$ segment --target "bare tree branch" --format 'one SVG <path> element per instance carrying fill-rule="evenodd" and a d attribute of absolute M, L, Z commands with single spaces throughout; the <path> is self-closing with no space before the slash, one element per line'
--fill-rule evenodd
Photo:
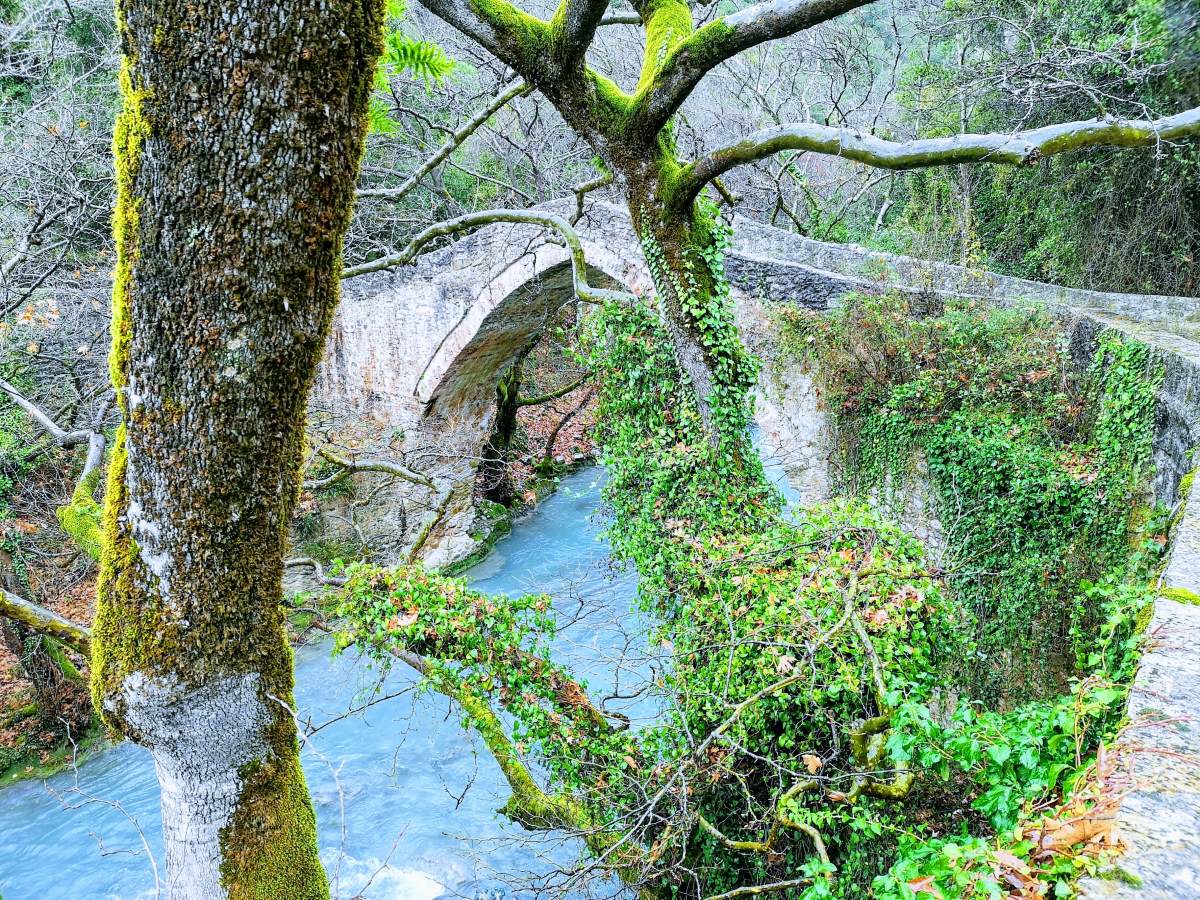
<path fill-rule="evenodd" d="M 298 557 L 285 560 L 284 568 L 310 568 L 316 581 L 325 586 L 343 586 L 347 580 L 345 577 L 327 576 L 322 565 L 316 560 L 310 557 Z"/>
<path fill-rule="evenodd" d="M 740 898 L 784 891 L 794 891 L 812 883 L 812 878 L 798 878 L 755 886 L 741 887 L 719 894 L 710 896 L 705 900 L 734 900 L 734 898 Z"/>
<path fill-rule="evenodd" d="M 14 386 L 6 380 L 0 379 L 0 390 L 4 393 L 62 448 L 69 448 L 89 441 L 92 432 L 88 430 L 67 431 L 60 427 L 49 415 L 27 398 Z"/>
<path fill-rule="evenodd" d="M 600 26 L 625 25 L 635 25 L 639 26 L 643 23 L 641 17 L 636 13 L 624 13 L 604 16 L 599 23 Z"/>
<path fill-rule="evenodd" d="M 332 486 L 354 472 L 373 472 L 386 474 L 433 489 L 437 488 L 431 479 L 400 464 L 389 460 L 372 458 L 364 459 L 341 457 L 325 447 L 317 451 L 322 457 L 340 467 L 338 471 L 322 479 L 306 480 L 303 485 L 305 489 L 318 489 Z"/>
<path fill-rule="evenodd" d="M 477 115 L 452 134 L 449 140 L 441 148 L 419 167 L 401 184 L 394 188 L 359 189 L 356 194 L 360 197 L 375 197 L 398 200 L 410 192 L 421 180 L 443 162 L 474 133 L 488 121 L 492 116 L 516 97 L 523 96 L 531 92 L 532 86 L 518 80 L 503 91 Z"/>
<path fill-rule="evenodd" d="M 504 222 L 537 225 L 556 230 L 566 244 L 571 255 L 574 289 L 577 297 L 586 302 L 626 301 L 630 296 L 622 292 L 591 287 L 586 279 L 586 260 L 578 233 L 562 216 L 531 210 L 498 209 L 464 215 L 432 226 L 419 234 L 404 248 L 398 252 L 375 260 L 345 269 L 343 279 L 406 265 L 414 261 L 428 244 L 437 239 L 486 225 Z"/>
<path fill-rule="evenodd" d="M 554 448 L 559 434 L 566 425 L 584 408 L 594 395 L 595 391 L 594 387 L 587 391 L 583 397 L 566 415 L 562 417 L 548 436 L 543 454 L 543 463 L 549 463 L 554 457 Z"/>

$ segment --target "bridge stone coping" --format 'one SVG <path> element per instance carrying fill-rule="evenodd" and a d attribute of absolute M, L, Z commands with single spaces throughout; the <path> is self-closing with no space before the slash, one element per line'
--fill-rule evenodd
<path fill-rule="evenodd" d="M 1080 885 L 1083 897 L 1119 900 L 1177 900 L 1200 897 L 1200 633 L 1200 605 L 1160 595 L 1147 631 L 1149 638 L 1129 699 L 1129 724 L 1117 742 L 1115 786 L 1124 791 L 1116 817 L 1116 832 L 1127 849 L 1115 862 L 1124 878 L 1088 878 Z M 1179 499 L 1183 507 L 1162 581 L 1163 590 L 1187 598 L 1200 598 L 1200 483 L 1196 478 L 1186 496 Z"/>
<path fill-rule="evenodd" d="M 821 242 L 738 216 L 734 221 L 736 253 L 746 260 L 760 260 L 769 266 L 784 261 L 827 277 L 831 294 L 838 279 L 851 290 L 890 289 L 1009 302 L 1015 299 L 1077 310 L 1093 310 L 1098 313 L 1137 321 L 1157 323 L 1186 337 L 1200 338 L 1200 298 L 1101 292 L 1070 288 L 953 264 L 920 259 L 864 248 L 857 245 Z M 762 293 L 782 298 L 782 294 L 767 287 Z"/>

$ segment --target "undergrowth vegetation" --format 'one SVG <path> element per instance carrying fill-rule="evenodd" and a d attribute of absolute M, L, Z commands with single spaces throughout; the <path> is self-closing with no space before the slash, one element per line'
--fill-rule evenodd
<path fill-rule="evenodd" d="M 1034 312 L 958 309 L 918 321 L 897 298 L 862 299 L 827 322 L 787 315 L 789 351 L 816 355 L 843 447 L 842 488 L 855 497 L 804 510 L 785 510 L 750 443 L 749 361 L 732 331 L 728 293 L 718 290 L 697 317 L 730 382 L 714 394 L 717 440 L 711 441 L 659 317 L 650 304 L 607 306 L 584 321 L 584 355 L 599 379 L 598 438 L 604 448 L 613 555 L 638 568 L 640 601 L 661 672 L 648 685 L 663 712 L 652 725 L 637 727 L 605 708 L 549 651 L 556 627 L 547 597 L 495 598 L 416 567 L 348 566 L 341 610 L 349 628 L 342 643 L 418 667 L 431 687 L 454 698 L 501 766 L 514 794 L 504 811 L 528 827 L 577 833 L 601 872 L 615 873 L 643 897 L 706 898 L 745 896 L 752 887 L 795 898 L 1068 896 L 1073 876 L 1096 868 L 1108 845 L 1097 811 L 1105 802 L 1096 754 L 1119 727 L 1164 522 L 1140 505 L 1146 479 L 1155 370 L 1144 348 L 1105 337 L 1090 374 L 1073 376 L 1052 323 Z M 920 544 L 891 523 L 916 450 L 925 456 L 940 504 L 955 512 L 946 564 L 932 565 Z"/>
<path fill-rule="evenodd" d="M 837 313 L 821 317 L 794 311 L 780 312 L 786 352 L 808 357 L 835 429 L 837 493 L 868 497 L 899 518 L 916 481 L 928 480 L 945 535 L 948 574 L 956 594 L 976 615 L 976 667 L 989 675 L 970 681 L 973 695 L 993 697 L 1055 694 L 1074 667 L 1074 650 L 1090 643 L 1100 622 L 1100 605 L 1089 583 L 1117 580 L 1138 564 L 1140 536 L 1165 526 L 1147 498 L 1155 397 L 1163 373 L 1144 345 L 1106 331 L 1087 370 L 1074 370 L 1057 324 L 1038 309 L 984 308 L 958 302 L 937 316 L 915 317 L 903 295 L 851 297 Z"/>

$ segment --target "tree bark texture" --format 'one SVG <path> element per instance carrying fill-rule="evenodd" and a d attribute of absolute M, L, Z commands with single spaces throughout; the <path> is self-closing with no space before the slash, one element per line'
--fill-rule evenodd
<path fill-rule="evenodd" d="M 318 858 L 315 819 L 300 766 L 292 703 L 293 671 L 280 605 L 287 526 L 298 492 L 306 402 L 338 295 L 341 247 L 363 143 L 372 73 L 381 48 L 382 4 L 376 0 L 295 0 L 284 5 L 251 0 L 117 0 L 123 103 L 114 138 L 118 191 L 114 228 L 117 247 L 111 368 L 124 422 L 111 461 L 104 513 L 104 549 L 93 638 L 93 699 L 110 726 L 151 750 L 161 786 L 169 897 L 175 898 L 325 898 L 329 889 Z"/>

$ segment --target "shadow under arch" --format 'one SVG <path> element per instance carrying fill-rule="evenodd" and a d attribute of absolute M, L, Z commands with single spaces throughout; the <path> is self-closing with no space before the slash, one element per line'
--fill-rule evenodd
<path fill-rule="evenodd" d="M 424 407 L 423 419 L 432 420 L 461 420 L 489 423 L 495 408 L 497 384 L 514 363 L 539 339 L 558 310 L 575 299 L 571 264 L 566 250 L 548 243 L 519 257 L 484 287 L 457 324 L 444 337 L 415 384 L 415 395 Z M 588 263 L 586 277 L 591 286 L 621 291 L 644 290 L 649 278 L 639 255 L 629 258 L 638 249 L 606 247 L 584 239 L 583 248 Z"/>

